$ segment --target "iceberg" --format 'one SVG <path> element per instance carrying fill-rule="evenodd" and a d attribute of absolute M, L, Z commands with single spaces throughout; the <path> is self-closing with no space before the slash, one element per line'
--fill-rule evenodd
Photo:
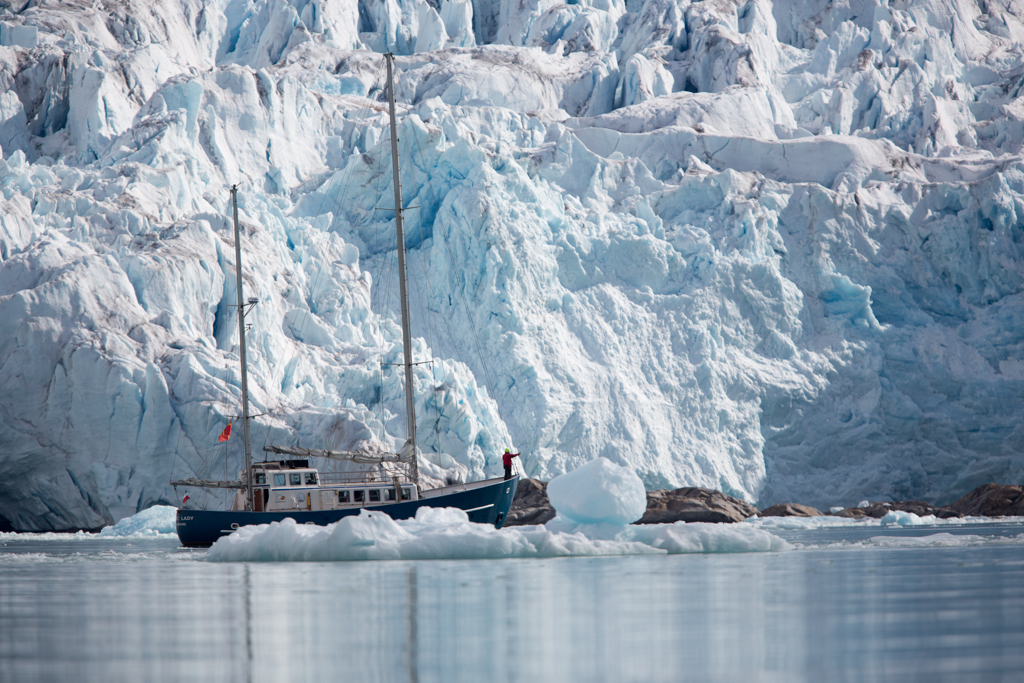
<path fill-rule="evenodd" d="M 171 506 L 155 505 L 134 515 L 123 518 L 113 525 L 102 529 L 99 534 L 102 537 L 126 537 L 172 535 L 176 535 L 176 508 Z"/>
<path fill-rule="evenodd" d="M 646 494 L 643 483 L 631 468 L 619 466 L 605 458 L 599 457 L 574 470 L 553 479 L 547 486 L 547 494 L 559 517 L 576 523 L 626 525 L 639 520 L 647 509 Z"/>
<path fill-rule="evenodd" d="M 228 229 L 228 186 L 239 184 L 246 286 L 257 299 L 249 350 L 256 444 L 295 442 L 344 451 L 369 441 L 394 451 L 404 439 L 399 377 L 391 365 L 402 353 L 389 265 L 386 122 L 380 108 L 379 51 L 392 50 L 397 58 L 405 193 L 419 218 L 407 230 L 414 308 L 418 429 L 425 435 L 422 471 L 440 483 L 499 475 L 501 450 L 514 443 L 528 475 L 548 481 L 598 457 L 630 467 L 648 489 L 707 486 L 760 505 L 796 500 L 823 509 L 869 499 L 948 501 L 987 481 L 1024 480 L 1024 359 L 1023 23 L 1015 4 L 755 2 L 729 4 L 667 0 L 597 0 L 580 4 L 403 0 L 277 0 L 83 4 L 42 0 L 0 12 L 0 412 L 0 527 L 29 531 L 100 529 L 155 505 L 178 504 L 170 479 L 229 478 L 241 467 L 238 443 L 215 438 L 239 411 L 233 255 Z"/>

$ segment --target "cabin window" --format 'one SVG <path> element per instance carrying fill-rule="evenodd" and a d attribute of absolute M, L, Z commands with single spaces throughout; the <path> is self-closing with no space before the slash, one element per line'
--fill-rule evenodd
<path fill-rule="evenodd" d="M 394 500 L 394 489 L 387 489 L 383 491 L 384 495 L 384 501 L 390 501 Z"/>
<path fill-rule="evenodd" d="M 301 486 L 301 473 L 290 473 L 290 486 Z"/>
<path fill-rule="evenodd" d="M 285 486 L 285 474 L 274 474 L 274 486 Z"/>
<path fill-rule="evenodd" d="M 305 476 L 305 484 L 308 485 L 314 485 L 314 486 L 318 485 L 317 476 L 317 472 L 308 472 Z"/>
<path fill-rule="evenodd" d="M 338 497 L 339 503 L 350 503 L 350 496 L 349 491 L 345 490 L 338 491 Z"/>
<path fill-rule="evenodd" d="M 352 491 L 353 495 L 353 501 L 356 503 L 364 503 L 364 496 L 365 492 L 361 490 Z"/>
<path fill-rule="evenodd" d="M 411 492 L 409 488 L 401 488 L 401 500 L 411 500 Z"/>
<path fill-rule="evenodd" d="M 369 491 L 369 502 L 380 502 L 381 498 L 381 494 L 380 490 L 373 489 Z"/>
<path fill-rule="evenodd" d="M 266 473 L 259 473 L 255 475 L 255 482 L 257 485 L 266 484 Z"/>

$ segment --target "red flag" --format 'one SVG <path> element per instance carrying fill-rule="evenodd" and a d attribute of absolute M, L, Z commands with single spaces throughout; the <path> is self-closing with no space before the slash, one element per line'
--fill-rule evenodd
<path fill-rule="evenodd" d="M 227 441 L 230 437 L 231 433 L 232 423 L 229 423 L 218 438 L 218 441 L 221 442 Z"/>
<path fill-rule="evenodd" d="M 183 506 L 190 498 L 190 497 L 186 491 L 185 495 L 183 499 Z"/>

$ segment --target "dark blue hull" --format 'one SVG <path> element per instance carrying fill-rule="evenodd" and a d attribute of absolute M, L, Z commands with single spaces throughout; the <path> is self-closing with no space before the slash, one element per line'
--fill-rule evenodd
<path fill-rule="evenodd" d="M 183 546 L 190 547 L 202 547 L 211 545 L 219 538 L 230 534 L 234 529 L 242 526 L 266 524 L 290 518 L 301 524 L 328 525 L 350 515 L 358 514 L 364 509 L 384 512 L 394 519 L 411 519 L 421 507 L 453 507 L 467 511 L 470 521 L 502 527 L 516 492 L 519 479 L 518 475 L 506 481 L 499 479 L 491 480 L 483 485 L 479 482 L 462 487 L 455 486 L 441 495 L 408 502 L 400 502 L 362 508 L 351 508 L 317 511 L 295 510 L 262 512 L 234 511 L 177 510 L 176 531 Z"/>

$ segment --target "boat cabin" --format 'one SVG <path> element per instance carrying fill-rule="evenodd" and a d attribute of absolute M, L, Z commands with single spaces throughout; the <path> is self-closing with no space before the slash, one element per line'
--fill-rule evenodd
<path fill-rule="evenodd" d="M 316 469 L 310 467 L 307 460 L 283 460 L 253 464 L 253 511 L 316 510 L 329 510 L 352 507 L 371 507 L 418 499 L 416 487 L 407 478 L 394 476 L 389 481 L 379 472 L 353 473 L 329 473 L 322 476 Z M 244 507 L 244 495 L 241 501 L 236 501 L 236 506 L 240 503 Z"/>

